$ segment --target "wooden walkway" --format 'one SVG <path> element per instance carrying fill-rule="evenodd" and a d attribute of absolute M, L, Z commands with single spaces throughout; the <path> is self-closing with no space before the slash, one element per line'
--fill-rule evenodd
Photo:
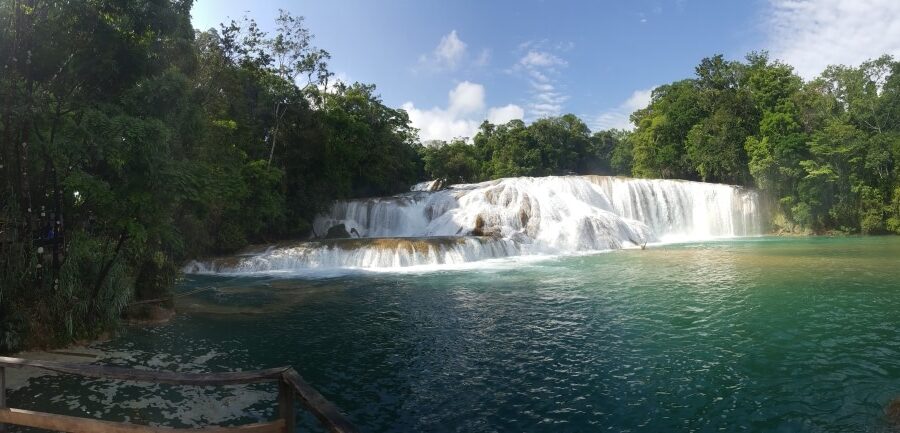
<path fill-rule="evenodd" d="M 142 370 L 117 367 L 0 357 L 0 430 L 4 429 L 3 424 L 12 424 L 49 430 L 76 433 L 180 433 L 184 432 L 199 433 L 293 433 L 295 429 L 295 401 L 316 417 L 322 426 L 332 433 L 354 433 L 358 431 L 336 407 L 311 386 L 291 367 L 284 367 L 244 372 L 210 373 L 182 373 Z M 278 393 L 279 418 L 275 421 L 232 427 L 211 427 L 192 429 L 178 429 L 99 420 L 9 408 L 6 401 L 6 368 L 33 368 L 85 377 L 130 381 L 201 386 L 215 386 L 278 381 Z"/>

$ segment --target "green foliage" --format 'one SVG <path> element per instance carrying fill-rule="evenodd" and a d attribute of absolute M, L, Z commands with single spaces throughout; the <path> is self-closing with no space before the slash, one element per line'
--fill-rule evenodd
<path fill-rule="evenodd" d="M 881 233 L 897 229 L 892 193 L 898 182 L 898 144 L 897 131 L 900 126 L 900 64 L 887 56 L 854 67 L 831 66 L 817 79 L 804 83 L 787 64 L 770 61 L 766 53 L 751 53 L 744 62 L 726 61 L 721 55 L 704 59 L 697 68 L 695 78 L 664 85 L 654 90 L 650 106 L 633 114 L 632 119 L 637 127 L 631 136 L 634 175 L 648 177 L 670 177 L 743 184 L 753 181 L 771 200 L 779 225 L 792 230 L 797 227 L 818 232 L 837 230 L 846 232 Z"/>
<path fill-rule="evenodd" d="M 770 197 L 781 226 L 824 232 L 900 233 L 900 64 L 887 55 L 856 67 L 830 66 L 819 78 L 805 83 L 784 63 L 770 61 L 766 53 L 752 53 L 743 61 L 730 61 L 719 55 L 701 60 L 692 77 L 655 88 L 649 106 L 630 115 L 635 131 L 592 131 L 574 114 L 496 125 L 484 122 L 471 142 L 455 141 L 422 147 L 405 111 L 385 106 L 373 85 L 332 82 L 328 52 L 315 47 L 302 18 L 281 11 L 271 36 L 250 19 L 234 21 L 216 31 L 195 32 L 190 23 L 191 1 L 152 0 L 141 2 L 94 0 L 69 2 L 0 2 L 0 152 L 0 351 L 16 350 L 24 345 L 55 344 L 91 336 L 113 325 L 131 300 L 165 298 L 186 258 L 231 252 L 254 242 L 309 235 L 311 219 L 337 199 L 396 193 L 424 178 L 471 182 L 502 177 L 583 174 L 627 175 L 755 184 Z"/>
<path fill-rule="evenodd" d="M 493 125 L 485 121 L 472 141 L 482 162 L 482 166 L 478 180 L 502 177 L 538 175 L 544 170 L 541 166 L 543 159 L 540 149 L 532 138 L 530 130 L 522 120 L 513 120 L 504 125 Z"/>
<path fill-rule="evenodd" d="M 731 183 L 743 183 L 747 178 L 747 159 L 744 147 L 746 137 L 754 132 L 758 123 L 758 115 L 749 90 L 745 83 L 747 79 L 747 66 L 738 62 L 725 61 L 721 54 L 710 58 L 704 59 L 696 69 L 697 77 L 695 84 L 698 102 L 704 115 L 688 132 L 685 143 L 688 160 L 702 180 Z"/>
<path fill-rule="evenodd" d="M 233 198 L 239 200 L 241 204 L 235 210 L 239 213 L 236 217 L 242 224 L 242 233 L 249 238 L 259 238 L 272 228 L 277 228 L 283 225 L 285 220 L 284 209 L 284 197 L 279 190 L 283 175 L 281 170 L 267 165 L 266 161 L 258 160 L 249 162 L 242 167 L 241 176 L 243 183 L 247 188 L 244 194 Z"/>
<path fill-rule="evenodd" d="M 682 178 L 689 179 L 696 178 L 696 169 L 690 164 L 685 146 L 691 129 L 707 115 L 700 100 L 700 91 L 695 80 L 683 80 L 670 84 L 661 86 L 654 89 L 651 103 L 647 108 L 639 110 L 632 114 L 631 118 L 636 127 L 632 136 L 633 148 L 633 175 L 641 177 L 668 178 Z"/>
<path fill-rule="evenodd" d="M 329 83 L 328 53 L 312 45 L 312 36 L 300 18 L 281 12 L 273 36 L 264 32 L 251 20 L 235 21 L 218 31 L 195 33 L 190 24 L 191 1 L 99 2 L 0 2 L 0 97 L 9 103 L 0 108 L 0 271 L 0 351 L 14 350 L 24 345 L 50 345 L 90 336 L 115 324 L 130 300 L 165 298 L 185 258 L 233 251 L 253 242 L 308 234 L 310 220 L 336 198 L 393 193 L 405 189 L 422 175 L 418 143 L 406 112 L 384 106 L 372 85 Z"/>
<path fill-rule="evenodd" d="M 434 179 L 443 179 L 453 183 L 465 183 L 477 181 L 481 170 L 480 162 L 477 158 L 477 149 L 463 141 L 453 141 L 453 142 L 433 147 L 423 148 L 422 155 L 425 172 Z"/>
<path fill-rule="evenodd" d="M 861 184 L 854 187 L 854 192 L 859 198 L 859 206 L 857 210 L 860 230 L 864 234 L 882 233 L 885 229 L 884 215 L 885 211 L 885 201 L 882 192 L 868 185 Z"/>
<path fill-rule="evenodd" d="M 540 119 L 528 126 L 521 120 L 513 120 L 502 126 L 484 122 L 470 144 L 459 140 L 448 143 L 438 142 L 421 150 L 426 177 L 433 179 L 442 179 L 452 182 L 472 182 L 504 177 L 578 174 L 628 174 L 631 170 L 631 149 L 628 132 L 614 130 L 598 132 L 592 135 L 586 124 L 572 114 Z"/>
<path fill-rule="evenodd" d="M 600 131 L 592 135 L 585 124 L 572 115 L 540 119 L 529 125 L 518 119 L 501 126 L 484 122 L 470 145 L 463 142 L 443 143 L 421 150 L 427 177 L 467 182 L 513 176 L 538 176 L 556 174 L 628 174 L 639 177 L 672 178 L 753 185 L 761 189 L 773 209 L 773 226 L 792 231 L 877 233 L 900 232 L 900 210 L 896 193 L 900 176 L 900 63 L 887 56 L 854 67 L 830 66 L 819 78 L 805 83 L 788 64 L 770 60 L 767 53 L 750 53 L 744 62 L 726 60 L 722 55 L 702 59 L 691 78 L 656 87 L 649 106 L 633 113 L 634 132 Z"/>
<path fill-rule="evenodd" d="M 40 311 L 56 324 L 49 330 L 63 333 L 54 337 L 64 341 L 69 339 L 90 337 L 94 330 L 114 325 L 120 314 L 132 297 L 134 292 L 126 289 L 132 286 L 133 280 L 128 274 L 125 262 L 118 259 L 107 271 L 103 269 L 111 256 L 115 255 L 115 243 L 110 240 L 90 236 L 82 232 L 73 232 L 70 237 L 66 259 L 60 269 L 58 286 L 53 290 L 45 311 Z"/>
<path fill-rule="evenodd" d="M 900 187 L 896 187 L 893 191 L 892 195 L 893 197 L 887 209 L 888 218 L 887 219 L 887 229 L 896 234 L 900 234 Z"/>
<path fill-rule="evenodd" d="M 604 131 L 598 131 L 592 135 L 586 150 L 586 154 L 582 157 L 579 172 L 604 175 L 630 175 L 632 163 L 632 152 L 628 132 L 613 129 Z"/>

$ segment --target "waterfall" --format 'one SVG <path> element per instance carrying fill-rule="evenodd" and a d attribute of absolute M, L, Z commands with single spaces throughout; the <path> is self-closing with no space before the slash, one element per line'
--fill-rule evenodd
<path fill-rule="evenodd" d="M 474 184 L 453 185 L 443 189 L 439 182 L 426 182 L 415 185 L 410 192 L 395 196 L 335 202 L 328 212 L 315 218 L 313 232 L 324 235 L 330 227 L 340 224 L 360 238 L 323 241 L 314 240 L 239 257 L 204 263 L 194 262 L 185 269 L 190 272 L 266 272 L 305 269 L 340 268 L 391 268 L 421 265 L 456 264 L 491 258 L 539 254 L 558 254 L 628 248 L 654 242 L 691 241 L 761 234 L 758 193 L 754 190 L 728 185 L 675 180 L 637 179 L 603 176 L 559 176 L 508 178 Z"/>
<path fill-rule="evenodd" d="M 514 256 L 521 253 L 517 244 L 510 240 L 479 237 L 436 237 L 432 238 L 399 238 L 343 239 L 305 242 L 292 246 L 274 248 L 264 253 L 240 258 L 225 258 L 204 262 L 192 261 L 184 270 L 189 273 L 239 273 L 272 272 L 301 269 L 370 268 L 399 268 L 426 264 L 433 265 L 451 265 L 467 263 L 486 258 Z"/>

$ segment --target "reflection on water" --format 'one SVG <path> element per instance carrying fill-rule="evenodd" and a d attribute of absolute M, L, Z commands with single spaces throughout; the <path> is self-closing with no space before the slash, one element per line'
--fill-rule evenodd
<path fill-rule="evenodd" d="M 883 413 L 887 404 L 900 395 L 900 238 L 780 239 L 765 238 L 728 242 L 677 245 L 551 260 L 505 267 L 407 274 L 366 274 L 309 280 L 262 278 L 189 277 L 180 290 L 211 287 L 182 301 L 182 314 L 166 326 L 126 329 L 118 338 L 95 346 L 109 353 L 103 362 L 184 371 L 219 371 L 293 365 L 319 390 L 345 410 L 364 431 L 739 431 L 891 431 Z M 89 381 L 85 386 L 70 378 L 58 376 L 33 379 L 31 385 L 11 394 L 11 405 L 66 413 L 186 426 L 254 421 L 273 416 L 274 390 L 266 386 L 199 389 Z"/>

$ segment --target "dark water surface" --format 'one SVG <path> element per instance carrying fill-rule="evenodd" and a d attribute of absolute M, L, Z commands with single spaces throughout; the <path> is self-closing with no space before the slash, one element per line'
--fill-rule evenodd
<path fill-rule="evenodd" d="M 900 396 L 900 237 L 757 239 L 669 246 L 476 269 L 410 274 L 368 274 L 314 279 L 189 277 L 178 289 L 215 288 L 181 301 L 182 314 L 168 324 L 151 328 L 128 327 L 114 340 L 94 345 L 110 353 L 107 363 L 189 371 L 224 371 L 292 365 L 323 394 L 341 407 L 363 431 L 558 432 L 597 431 L 666 432 L 676 431 L 843 432 L 893 431 L 884 418 L 885 404 Z M 93 381 L 81 386 L 74 378 L 41 377 L 11 395 L 11 406 L 178 426 L 256 421 L 274 416 L 274 386 L 262 385 L 203 389 Z"/>

